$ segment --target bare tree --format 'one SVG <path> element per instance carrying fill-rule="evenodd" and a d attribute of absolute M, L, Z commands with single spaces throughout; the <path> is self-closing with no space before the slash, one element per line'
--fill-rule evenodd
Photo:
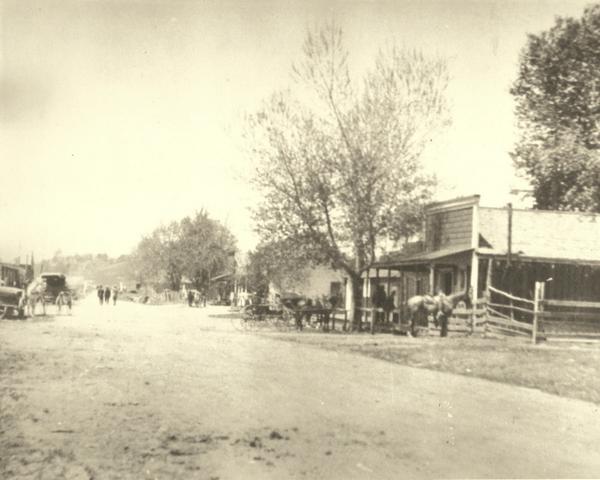
<path fill-rule="evenodd" d="M 294 89 L 273 94 L 248 121 L 252 157 L 257 161 L 254 181 L 263 194 L 263 200 L 256 212 L 258 229 L 264 239 L 293 241 L 297 249 L 313 260 L 324 261 L 347 274 L 352 287 L 350 318 L 353 322 L 361 275 L 376 259 L 377 247 L 383 239 L 398 239 L 414 233 L 420 224 L 422 206 L 429 197 L 435 180 L 423 172 L 420 157 L 433 132 L 448 123 L 445 95 L 448 79 L 445 63 L 439 59 L 428 59 L 420 53 L 392 46 L 378 52 L 372 69 L 365 74 L 360 83 L 352 83 L 348 66 L 348 51 L 344 48 L 342 31 L 334 25 L 328 25 L 320 30 L 307 33 L 301 61 L 293 66 Z"/>

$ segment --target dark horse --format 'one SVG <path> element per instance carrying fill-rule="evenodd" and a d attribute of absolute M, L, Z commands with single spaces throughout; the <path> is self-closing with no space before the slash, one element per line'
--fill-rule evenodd
<path fill-rule="evenodd" d="M 437 296 L 425 295 L 420 295 L 414 296 L 407 300 L 407 304 L 410 316 L 410 334 L 414 335 L 416 332 L 416 322 L 418 314 L 427 316 L 432 315 L 436 327 L 441 323 L 441 330 L 440 335 L 443 337 L 447 336 L 448 326 L 448 318 L 461 300 L 468 306 L 470 304 L 470 297 L 468 291 L 448 295 L 444 295 L 441 291 Z"/>

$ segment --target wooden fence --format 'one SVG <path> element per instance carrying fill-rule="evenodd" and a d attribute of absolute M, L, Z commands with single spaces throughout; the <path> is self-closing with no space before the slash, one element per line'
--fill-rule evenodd
<path fill-rule="evenodd" d="M 487 313 L 485 331 L 486 335 L 521 336 L 532 337 L 532 342 L 536 342 L 535 334 L 537 319 L 538 301 L 537 297 L 533 300 L 518 297 L 493 287 L 489 285 L 488 290 L 486 308 Z M 539 292 L 538 287 L 536 283 L 536 292 Z"/>
<path fill-rule="evenodd" d="M 405 333 L 409 331 L 411 327 L 410 322 L 410 316 L 406 307 L 388 311 L 381 308 L 367 308 L 361 307 L 357 309 L 359 317 L 359 328 L 362 330 L 368 330 L 372 333 L 379 332 L 400 332 Z M 465 335 L 475 333 L 484 333 L 485 318 L 486 312 L 483 299 L 478 302 L 477 307 L 472 309 L 460 308 L 455 309 L 452 315 L 448 320 L 448 335 Z M 419 319 L 416 325 L 417 329 L 430 335 L 440 335 L 441 328 L 440 325 L 436 325 L 431 317 L 424 319 Z"/>
<path fill-rule="evenodd" d="M 539 335 L 546 339 L 551 341 L 558 340 L 595 340 L 600 339 L 600 303 L 594 302 L 562 300 L 542 299 L 540 302 L 541 306 L 540 317 L 540 328 Z"/>
<path fill-rule="evenodd" d="M 485 336 L 515 336 L 529 338 L 534 345 L 540 340 L 552 341 L 557 340 L 600 340 L 600 302 L 545 299 L 545 282 L 536 282 L 533 299 L 521 298 L 489 285 L 484 299 L 479 299 L 471 309 L 455 309 L 449 319 L 448 335 L 460 335 L 481 334 Z M 360 330 L 368 330 L 372 333 L 390 331 L 409 331 L 410 321 L 406 308 L 399 308 L 389 311 L 379 308 L 358 308 Z M 430 317 L 427 324 L 418 324 L 419 329 L 431 335 L 439 335 L 440 329 Z M 347 311 L 336 309 L 333 326 L 335 330 L 335 319 L 343 320 L 343 330 L 347 328 Z"/>

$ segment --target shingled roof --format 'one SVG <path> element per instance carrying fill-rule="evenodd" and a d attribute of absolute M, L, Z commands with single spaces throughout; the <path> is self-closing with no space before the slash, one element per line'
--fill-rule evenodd
<path fill-rule="evenodd" d="M 512 253 L 523 258 L 555 260 L 573 260 L 595 262 L 600 262 L 600 215 L 591 213 L 513 209 L 512 220 Z M 506 255 L 508 247 L 508 208 L 499 208 L 479 207 L 479 252 L 483 254 L 498 255 Z"/>

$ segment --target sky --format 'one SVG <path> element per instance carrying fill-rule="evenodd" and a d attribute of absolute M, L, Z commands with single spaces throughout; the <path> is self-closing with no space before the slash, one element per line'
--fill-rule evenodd
<path fill-rule="evenodd" d="M 552 26 L 556 16 L 581 16 L 587 1 L 572 0 L 560 1 L 367 0 L 357 1 L 272 0 L 145 1 L 109 0 L 54 1 L 0 0 L 0 230 L 0 259 L 6 261 L 33 251 L 36 258 L 48 258 L 60 249 L 64 254 L 107 253 L 111 256 L 130 253 L 142 237 L 161 225 L 205 209 L 235 234 L 241 251 L 251 249 L 257 241 L 249 209 L 260 199 L 248 182 L 253 162 L 245 152 L 241 138 L 244 114 L 254 111 L 270 93 L 291 85 L 291 64 L 299 58 L 306 31 L 333 19 L 343 28 L 353 74 L 358 78 L 372 63 L 377 49 L 391 42 L 446 58 L 451 78 L 448 93 L 453 125 L 435 139 L 424 158 L 425 167 L 439 177 L 438 199 L 479 193 L 484 205 L 497 206 L 510 202 L 510 188 L 527 188 L 522 180 L 516 179 L 509 154 L 516 140 L 514 105 L 508 89 L 517 76 L 518 57 L 529 33 L 538 33 Z"/>

